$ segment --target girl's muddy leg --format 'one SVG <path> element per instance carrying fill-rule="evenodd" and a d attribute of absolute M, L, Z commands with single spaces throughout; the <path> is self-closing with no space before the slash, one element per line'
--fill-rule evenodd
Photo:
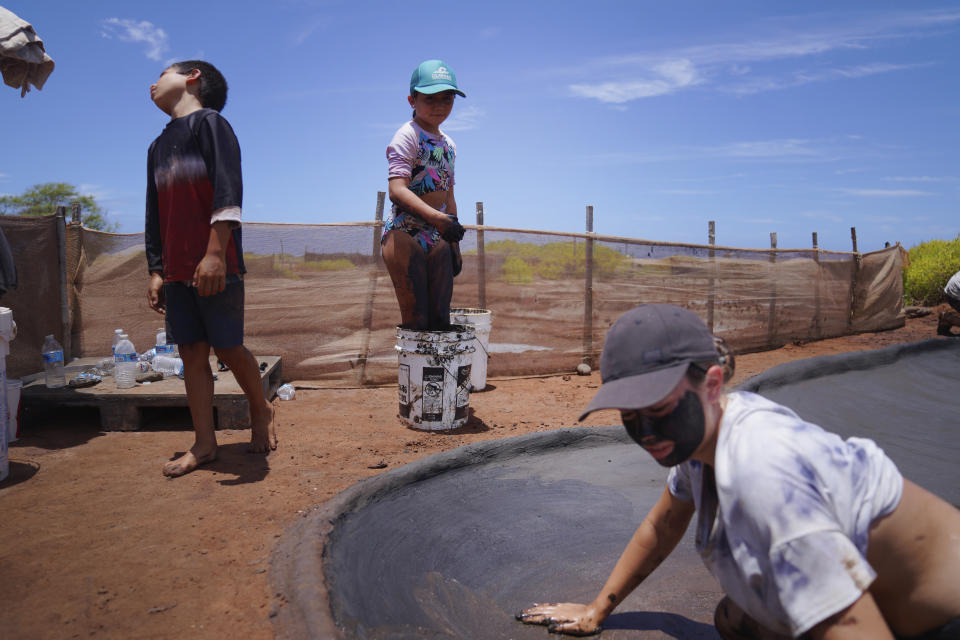
<path fill-rule="evenodd" d="M 445 240 L 440 240 L 426 257 L 426 266 L 429 283 L 429 313 L 428 324 L 430 329 L 442 329 L 450 324 L 450 307 L 453 290 L 453 274 L 452 257 L 450 245 Z"/>
<path fill-rule="evenodd" d="M 409 235 L 401 230 L 390 230 L 385 237 L 382 248 L 382 255 L 394 286 L 401 312 L 401 325 L 407 328 L 417 330 L 424 330 L 428 328 L 428 306 L 427 261 L 419 244 Z"/>

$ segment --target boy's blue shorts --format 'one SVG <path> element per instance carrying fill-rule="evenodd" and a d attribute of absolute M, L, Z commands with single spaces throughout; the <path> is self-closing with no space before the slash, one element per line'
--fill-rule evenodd
<path fill-rule="evenodd" d="M 243 345 L 244 309 L 244 281 L 236 276 L 228 276 L 225 290 L 212 296 L 200 296 L 195 287 L 183 282 L 163 283 L 166 308 L 166 319 L 165 326 L 168 342 L 178 344 L 187 344 L 203 340 L 215 348 L 228 348 Z"/>

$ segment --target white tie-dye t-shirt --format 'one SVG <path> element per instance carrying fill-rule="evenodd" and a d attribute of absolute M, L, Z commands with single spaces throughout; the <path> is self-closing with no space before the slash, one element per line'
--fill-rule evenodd
<path fill-rule="evenodd" d="M 750 392 L 731 392 L 723 417 L 716 447 L 714 471 L 716 493 L 709 490 L 711 479 L 701 463 L 692 460 L 670 469 L 667 487 L 677 499 L 695 502 L 698 514 L 697 548 L 710 572 L 718 579 L 726 594 L 762 625 L 776 632 L 797 636 L 856 601 L 877 576 L 866 560 L 869 524 L 896 509 L 904 482 L 895 465 L 872 440 L 857 438 L 844 439 L 803 420 L 791 410 Z"/>
<path fill-rule="evenodd" d="M 960 272 L 956 272 L 948 281 L 944 289 L 944 292 L 953 299 L 960 300 Z"/>

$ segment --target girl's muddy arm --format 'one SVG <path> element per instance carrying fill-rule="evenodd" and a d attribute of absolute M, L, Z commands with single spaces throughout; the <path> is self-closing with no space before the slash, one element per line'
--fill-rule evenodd
<path fill-rule="evenodd" d="M 451 242 L 450 244 L 453 255 L 453 268 L 454 276 L 457 276 L 462 270 L 463 262 L 459 246 L 459 242 Z M 445 211 L 451 215 L 457 216 L 457 207 L 455 199 L 453 186 L 451 186 L 447 197 Z"/>
<path fill-rule="evenodd" d="M 516 617 L 523 622 L 548 625 L 550 631 L 578 635 L 587 635 L 599 632 L 602 623 L 610 614 L 672 551 L 683 536 L 694 512 L 694 505 L 677 499 L 665 488 L 661 497 L 638 528 L 612 571 L 603 588 L 592 603 L 585 605 L 573 603 L 565 603 L 538 605 L 525 610 Z"/>
<path fill-rule="evenodd" d="M 388 180 L 388 194 L 391 201 L 404 211 L 414 214 L 435 227 L 442 233 L 450 226 L 451 222 L 447 215 L 432 207 L 409 189 L 409 178 L 401 177 L 395 177 Z"/>

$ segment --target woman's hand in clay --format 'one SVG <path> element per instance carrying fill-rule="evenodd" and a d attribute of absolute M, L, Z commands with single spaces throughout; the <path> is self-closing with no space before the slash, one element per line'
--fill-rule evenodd
<path fill-rule="evenodd" d="M 560 633 L 579 636 L 586 636 L 600 633 L 602 629 L 598 615 L 591 606 L 574 603 L 553 603 L 551 604 L 538 604 L 524 610 L 516 616 L 517 620 L 527 624 L 537 624 L 546 625 L 550 633 Z"/>

